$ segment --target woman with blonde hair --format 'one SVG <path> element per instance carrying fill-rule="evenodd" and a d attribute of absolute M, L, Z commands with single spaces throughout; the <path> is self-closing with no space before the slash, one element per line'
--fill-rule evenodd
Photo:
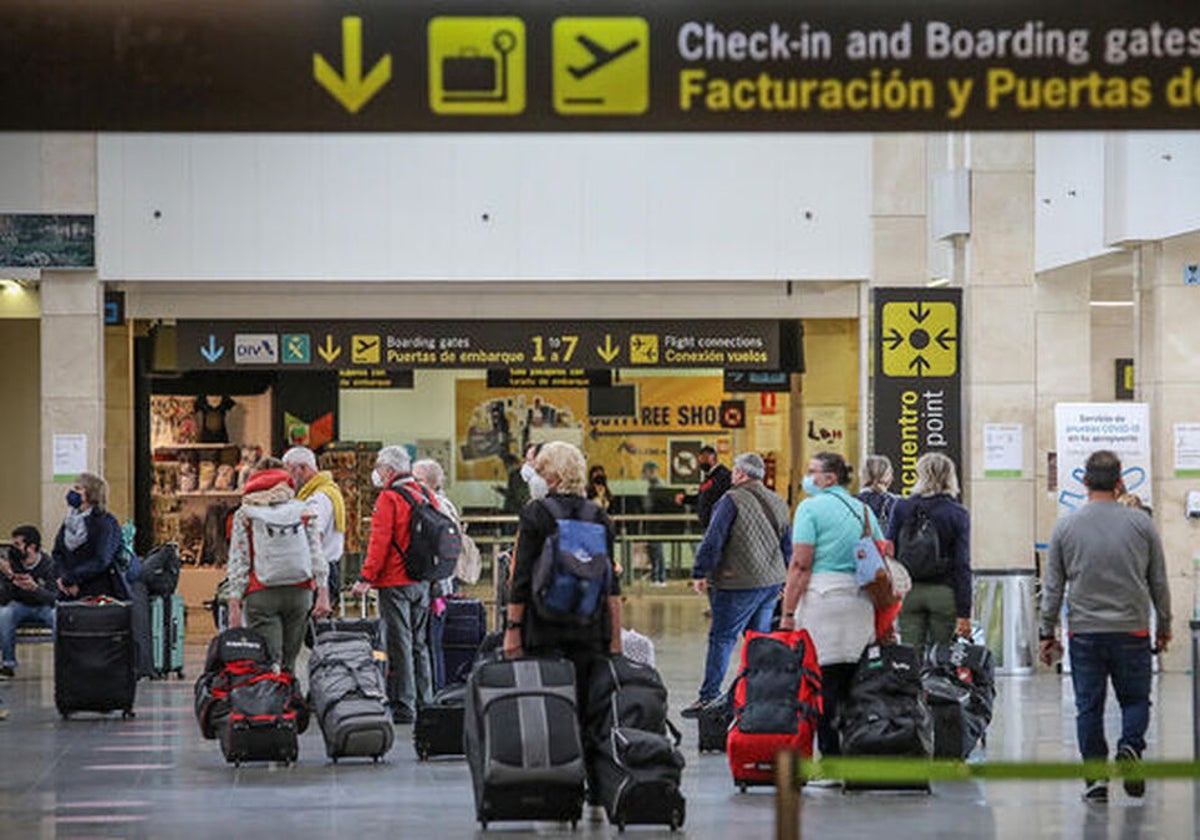
<path fill-rule="evenodd" d="M 956 635 L 969 638 L 971 634 L 972 582 L 970 563 L 970 514 L 955 498 L 960 493 L 954 462 L 944 454 L 930 452 L 918 459 L 915 469 L 917 478 L 910 497 L 898 501 L 893 509 L 887 535 L 895 547 L 896 559 L 907 568 L 912 578 L 912 589 L 905 599 L 899 618 L 901 642 L 918 647 L 933 643 L 947 643 Z"/>
<path fill-rule="evenodd" d="M 891 461 L 885 456 L 876 454 L 866 457 L 860 476 L 861 489 L 856 498 L 869 506 L 876 517 L 881 527 L 886 533 L 892 510 L 899 497 L 889 491 L 893 480 L 893 471 Z"/>
<path fill-rule="evenodd" d="M 128 597 L 128 590 L 116 561 L 122 549 L 122 534 L 118 521 L 106 508 L 108 486 L 103 477 L 85 472 L 80 474 L 66 496 L 69 509 L 57 534 L 52 554 L 54 561 L 60 600 L 106 596 L 123 599 Z"/>

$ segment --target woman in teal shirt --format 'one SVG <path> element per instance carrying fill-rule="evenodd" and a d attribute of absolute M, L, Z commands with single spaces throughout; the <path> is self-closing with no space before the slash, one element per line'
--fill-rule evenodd
<path fill-rule="evenodd" d="M 859 658 L 867 645 L 874 642 L 874 611 L 871 601 L 859 587 L 855 574 L 856 564 L 855 549 L 866 517 L 875 540 L 884 538 L 878 523 L 868 506 L 849 495 L 850 469 L 840 454 L 821 451 L 812 458 L 802 485 L 810 497 L 798 506 L 793 521 L 793 551 L 784 594 L 782 628 L 803 627 L 812 635 L 822 670 L 823 713 L 818 725 L 818 741 L 822 755 L 833 756 L 841 754 L 839 734 L 834 726 L 839 706 L 846 700 Z"/>

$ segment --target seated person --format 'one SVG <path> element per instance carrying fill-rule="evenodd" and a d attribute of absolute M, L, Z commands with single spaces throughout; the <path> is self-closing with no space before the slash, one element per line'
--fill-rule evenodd
<path fill-rule="evenodd" d="M 38 529 L 31 525 L 22 525 L 11 531 L 12 543 L 6 558 L 0 558 L 0 621 L 0 651 L 2 658 L 0 678 L 9 679 L 15 676 L 16 660 L 15 650 L 17 629 L 22 623 L 31 622 L 53 629 L 55 616 L 54 610 L 57 594 L 53 561 L 41 551 L 41 538 Z"/>

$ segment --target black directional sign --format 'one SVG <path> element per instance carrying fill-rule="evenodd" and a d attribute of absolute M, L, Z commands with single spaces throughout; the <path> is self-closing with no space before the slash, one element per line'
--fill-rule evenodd
<path fill-rule="evenodd" d="M 383 371 L 422 368 L 482 368 L 508 371 L 520 381 L 556 380 L 574 375 L 586 385 L 590 371 L 618 368 L 706 368 L 799 370 L 799 323 L 794 321 L 599 321 L 577 322 L 523 321 L 182 321 L 176 323 L 177 357 L 182 369 L 303 369 Z"/>
<path fill-rule="evenodd" d="M 460 0 L 6 0 L 0 7 L 0 130 L 327 131 L 827 131 L 1194 128 L 1200 115 L 1200 5 L 1184 0 L 1006 0 L 994 2 L 959 0 L 744 0 L 510 0 L 502 4 Z"/>
<path fill-rule="evenodd" d="M 940 452 L 950 457 L 961 470 L 962 441 L 961 414 L 961 289 L 879 288 L 872 290 L 874 305 L 873 425 L 875 452 L 890 457 L 898 485 L 895 489 L 908 493 L 916 479 L 915 464 L 926 452 Z"/>

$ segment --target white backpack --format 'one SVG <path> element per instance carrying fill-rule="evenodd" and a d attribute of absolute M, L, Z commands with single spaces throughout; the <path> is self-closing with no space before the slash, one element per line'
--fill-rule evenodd
<path fill-rule="evenodd" d="M 280 586 L 300 583 L 313 578 L 313 567 L 308 538 L 303 517 L 306 511 L 306 504 L 295 499 L 282 504 L 267 506 L 245 506 L 241 509 L 250 523 L 250 543 L 253 572 L 263 586 Z"/>

